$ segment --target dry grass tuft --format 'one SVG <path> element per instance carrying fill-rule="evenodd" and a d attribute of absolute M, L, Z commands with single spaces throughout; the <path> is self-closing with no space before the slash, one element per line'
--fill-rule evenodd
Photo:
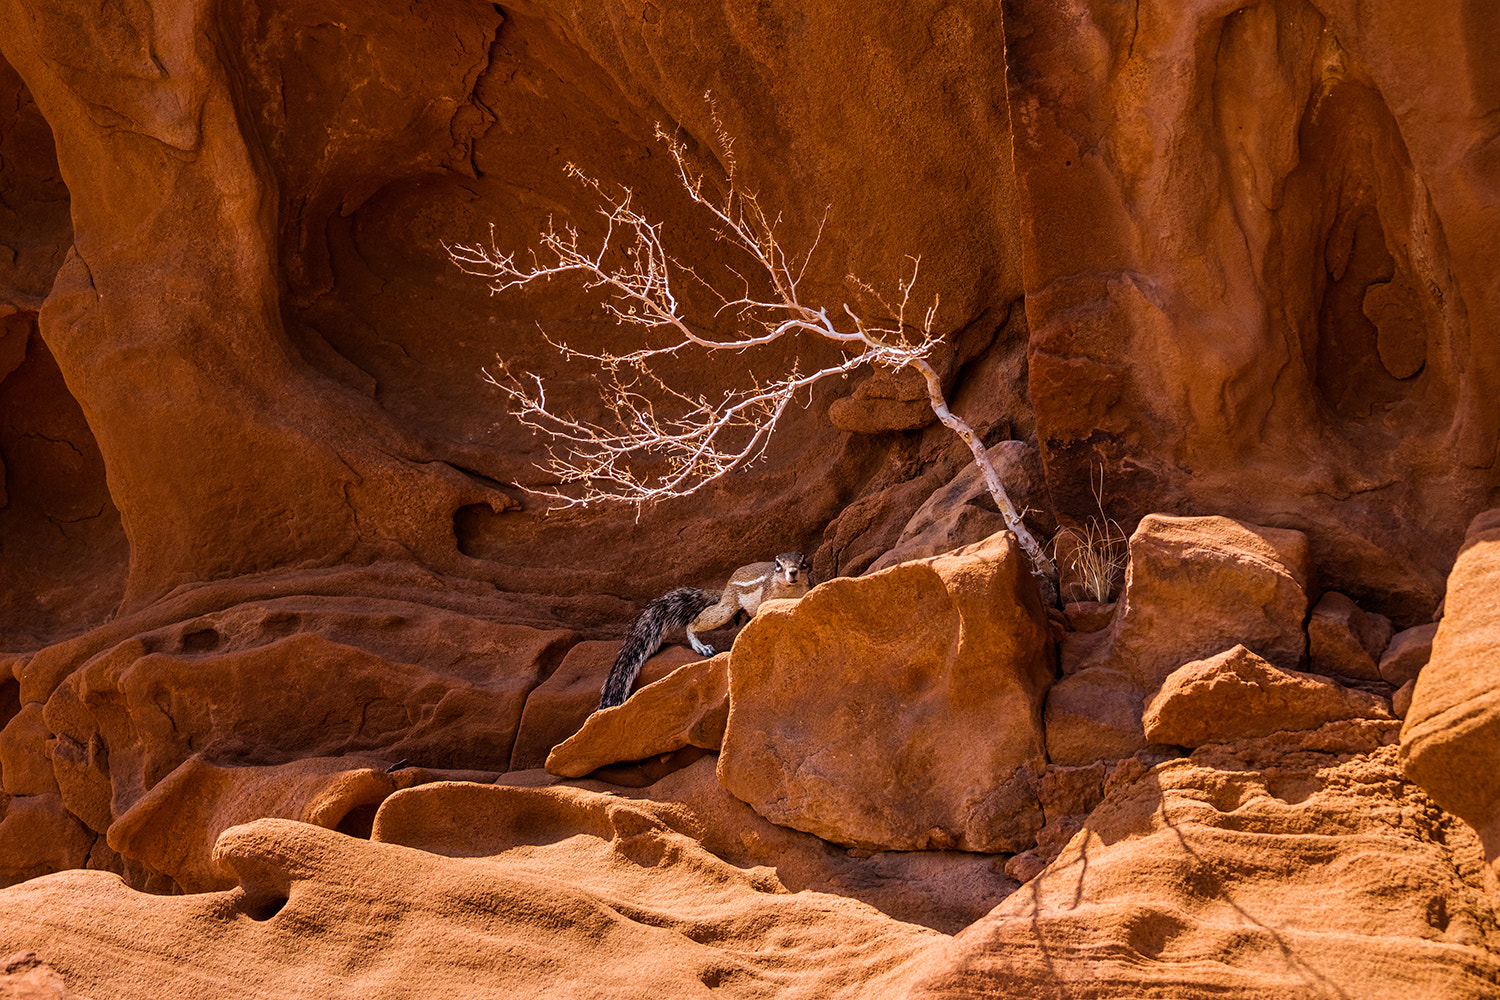
<path fill-rule="evenodd" d="M 1052 539 L 1053 555 L 1059 570 L 1059 582 L 1065 598 L 1076 593 L 1079 599 L 1107 603 L 1114 592 L 1117 581 L 1122 579 L 1129 560 L 1128 536 L 1115 520 L 1106 515 L 1103 505 L 1103 471 L 1101 467 L 1098 482 L 1092 484 L 1099 516 L 1080 526 L 1065 526 Z"/>

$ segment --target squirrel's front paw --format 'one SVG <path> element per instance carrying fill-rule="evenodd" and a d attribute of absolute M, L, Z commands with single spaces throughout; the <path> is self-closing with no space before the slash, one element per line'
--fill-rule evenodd
<path fill-rule="evenodd" d="M 691 639 L 691 644 L 694 650 L 700 655 L 706 657 L 710 657 L 714 656 L 716 651 L 713 646 L 695 639 Z"/>

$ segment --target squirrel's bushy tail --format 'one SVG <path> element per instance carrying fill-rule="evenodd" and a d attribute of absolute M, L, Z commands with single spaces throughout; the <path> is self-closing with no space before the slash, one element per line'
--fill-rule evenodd
<path fill-rule="evenodd" d="M 685 627 L 703 611 L 718 602 L 720 593 L 687 587 L 672 590 L 649 603 L 630 629 L 619 654 L 602 689 L 599 710 L 621 704 L 628 698 L 641 667 L 660 647 L 663 635 L 668 629 Z"/>

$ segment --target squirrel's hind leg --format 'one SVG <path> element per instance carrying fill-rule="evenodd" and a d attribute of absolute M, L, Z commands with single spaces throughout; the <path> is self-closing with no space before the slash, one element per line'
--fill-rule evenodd
<path fill-rule="evenodd" d="M 700 640 L 695 633 L 699 631 L 708 631 L 722 627 L 732 621 L 739 610 L 731 595 L 727 592 L 720 602 L 704 610 L 686 626 L 686 633 L 690 644 L 696 652 L 703 656 L 712 656 L 715 652 L 714 648 Z"/>

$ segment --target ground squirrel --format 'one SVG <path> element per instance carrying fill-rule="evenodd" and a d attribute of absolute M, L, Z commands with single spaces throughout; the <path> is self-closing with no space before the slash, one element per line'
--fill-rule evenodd
<path fill-rule="evenodd" d="M 730 623 L 743 611 L 754 617 L 764 600 L 799 598 L 808 592 L 810 581 L 806 559 L 800 552 L 779 554 L 774 561 L 753 563 L 733 572 L 722 593 L 686 587 L 677 588 L 649 603 L 633 624 L 601 692 L 600 709 L 622 704 L 629 696 L 642 664 L 660 648 L 663 634 L 670 628 L 685 627 L 688 642 L 696 652 L 705 657 L 714 655 L 715 649 L 697 638 L 696 632 L 713 630 Z"/>

